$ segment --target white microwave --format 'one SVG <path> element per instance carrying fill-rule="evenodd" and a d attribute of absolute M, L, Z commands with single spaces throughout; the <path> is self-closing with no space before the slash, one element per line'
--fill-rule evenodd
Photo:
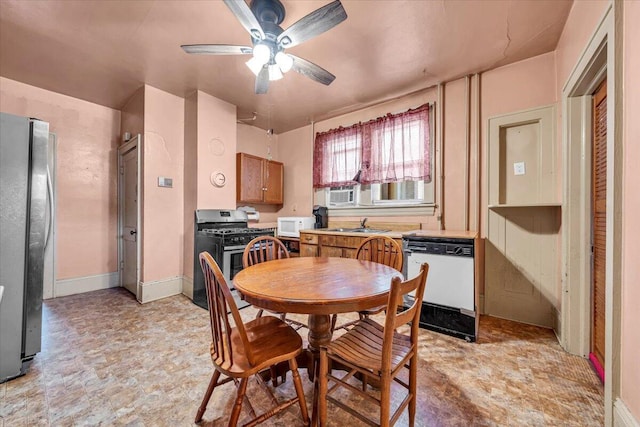
<path fill-rule="evenodd" d="M 299 237 L 300 230 L 310 229 L 314 228 L 315 221 L 315 217 L 279 217 L 277 220 L 277 232 L 278 236 L 289 237 Z"/>

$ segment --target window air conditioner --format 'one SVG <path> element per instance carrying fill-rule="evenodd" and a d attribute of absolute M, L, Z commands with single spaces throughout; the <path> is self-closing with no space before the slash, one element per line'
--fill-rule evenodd
<path fill-rule="evenodd" d="M 330 189 L 329 194 L 329 206 L 342 206 L 355 205 L 355 190 L 352 188 L 338 188 L 336 189 Z"/>

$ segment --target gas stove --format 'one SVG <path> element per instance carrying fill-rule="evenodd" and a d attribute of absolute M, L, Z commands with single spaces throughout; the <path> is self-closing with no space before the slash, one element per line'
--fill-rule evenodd
<path fill-rule="evenodd" d="M 199 254 L 204 251 L 209 252 L 221 269 L 229 287 L 233 288 L 232 278 L 242 269 L 242 255 L 247 244 L 256 237 L 266 235 L 275 236 L 275 228 L 251 228 L 247 226 L 248 221 L 246 212 L 234 210 L 195 210 L 194 237 L 194 266 L 193 303 L 207 309 L 207 301 L 203 274 L 199 262 Z"/>
<path fill-rule="evenodd" d="M 276 229 L 270 228 L 222 228 L 218 229 L 205 229 L 199 232 L 206 236 L 217 241 L 224 246 L 232 246 L 245 245 L 251 241 L 255 237 L 266 235 L 273 236 Z"/>

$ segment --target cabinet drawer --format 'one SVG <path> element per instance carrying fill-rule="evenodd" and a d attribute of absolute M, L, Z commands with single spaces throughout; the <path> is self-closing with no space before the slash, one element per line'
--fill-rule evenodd
<path fill-rule="evenodd" d="M 321 240 L 322 245 L 339 247 L 350 248 L 357 248 L 363 239 L 364 238 L 358 237 L 338 235 L 322 235 L 320 240 Z"/>
<path fill-rule="evenodd" d="M 300 241 L 301 243 L 310 244 L 318 244 L 318 235 L 314 234 L 309 234 L 301 233 L 300 236 Z"/>

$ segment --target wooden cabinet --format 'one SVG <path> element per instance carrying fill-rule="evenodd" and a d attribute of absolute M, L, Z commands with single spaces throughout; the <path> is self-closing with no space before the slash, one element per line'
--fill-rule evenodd
<path fill-rule="evenodd" d="M 359 237 L 340 235 L 319 235 L 319 256 L 324 257 L 336 257 L 355 258 L 356 251 L 360 244 L 367 236 Z"/>
<path fill-rule="evenodd" d="M 330 234 L 300 233 L 300 256 L 321 257 L 334 257 L 355 258 L 357 249 L 362 241 L 371 235 L 353 236 L 342 234 Z"/>
<path fill-rule="evenodd" d="M 318 257 L 318 234 L 300 233 L 300 257 Z"/>
<path fill-rule="evenodd" d="M 237 181 L 237 203 L 266 204 L 283 204 L 283 175 L 284 167 L 281 162 L 274 161 L 244 153 L 237 153 L 237 163 L 236 167 Z"/>

